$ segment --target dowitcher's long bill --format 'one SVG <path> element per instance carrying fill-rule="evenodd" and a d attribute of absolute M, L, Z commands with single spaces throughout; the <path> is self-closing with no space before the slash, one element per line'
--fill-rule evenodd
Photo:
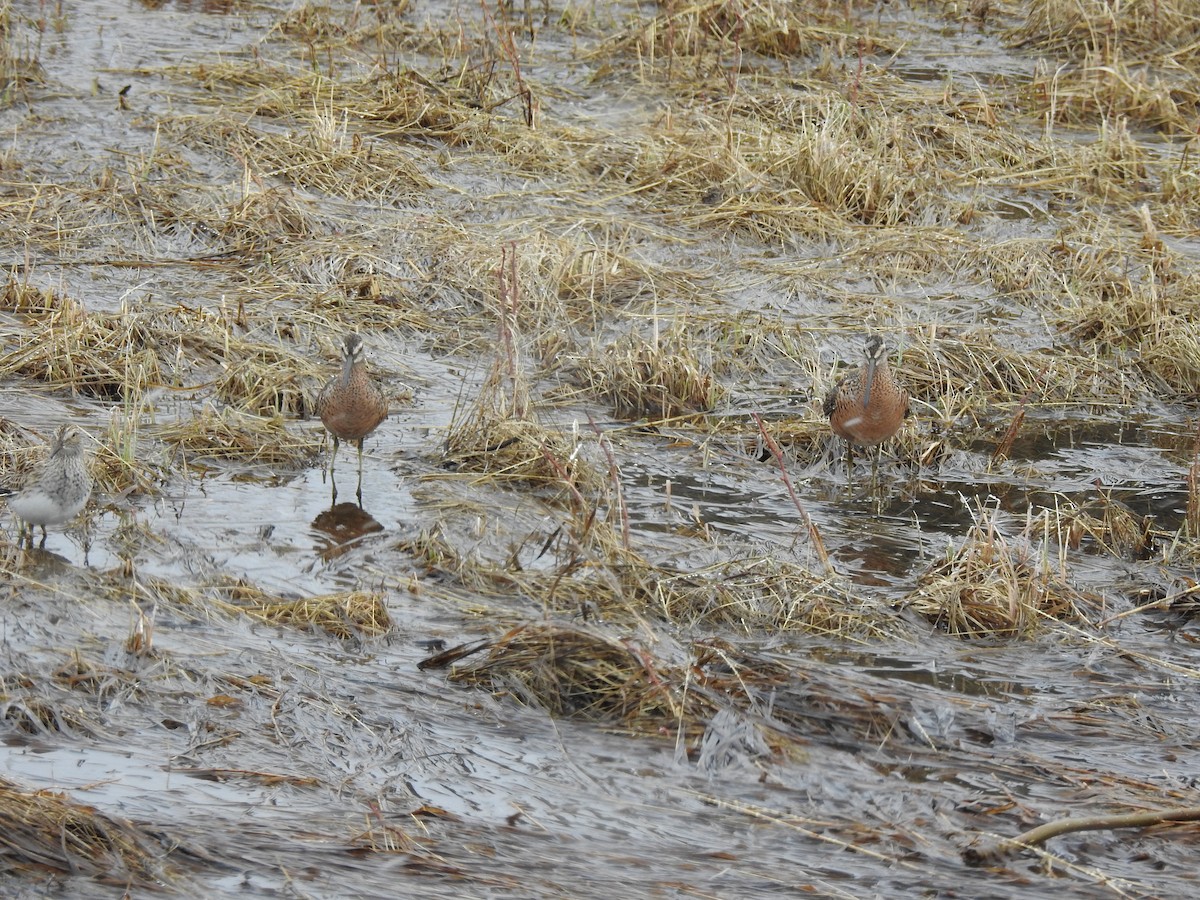
<path fill-rule="evenodd" d="M 84 508 L 91 494 L 92 484 L 84 442 L 84 433 L 74 425 L 63 425 L 56 432 L 49 445 L 49 453 L 39 467 L 33 470 L 18 484 L 0 488 L 0 495 L 7 495 L 10 508 L 30 529 L 29 536 L 32 543 L 32 526 L 41 526 L 44 545 L 47 526 L 61 524 L 73 518 Z"/>
<path fill-rule="evenodd" d="M 330 468 L 332 474 L 340 440 L 355 441 L 358 449 L 359 475 L 361 481 L 363 445 L 364 439 L 375 430 L 388 414 L 388 404 L 384 393 L 369 375 L 363 362 L 364 349 L 361 337 L 352 332 L 344 337 L 341 371 L 326 384 L 317 399 L 316 410 L 327 430 L 333 437 L 334 450 Z"/>

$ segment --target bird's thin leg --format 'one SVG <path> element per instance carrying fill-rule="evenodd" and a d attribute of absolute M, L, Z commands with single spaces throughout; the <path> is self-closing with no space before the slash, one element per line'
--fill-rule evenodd
<path fill-rule="evenodd" d="M 47 533 L 46 526 L 42 524 L 41 528 L 42 532 L 42 536 L 41 540 L 39 544 L 39 549 L 44 549 L 46 544 L 47 538 Z M 30 536 L 30 543 L 32 547 L 32 529 L 31 527 Z"/>
<path fill-rule="evenodd" d="M 356 495 L 359 507 L 362 508 L 362 466 L 363 448 L 364 438 L 358 438 L 358 478 Z"/>

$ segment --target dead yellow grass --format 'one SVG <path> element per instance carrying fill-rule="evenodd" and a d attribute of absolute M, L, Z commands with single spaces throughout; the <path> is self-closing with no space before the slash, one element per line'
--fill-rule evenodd
<path fill-rule="evenodd" d="M 713 409 L 726 397 L 728 391 L 716 378 L 712 370 L 712 360 L 703 348 L 697 347 L 691 333 L 679 324 L 648 339 L 636 333 L 589 354 L 576 363 L 578 380 L 594 395 L 611 403 L 619 415 L 657 419 L 700 413 Z"/>
<path fill-rule="evenodd" d="M 226 612 L 247 615 L 273 625 L 322 630 L 340 639 L 382 636 L 390 631 L 393 625 L 382 595 L 375 592 L 354 590 L 292 599 L 273 595 L 254 585 L 241 581 L 231 581 L 216 588 L 215 604 Z"/>
<path fill-rule="evenodd" d="M 959 548 L 944 561 L 936 564 L 926 572 L 904 602 L 948 634 L 965 638 L 1029 638 L 1045 629 L 1054 619 L 1075 623 L 1087 621 L 1086 610 L 1095 603 L 1070 585 L 1061 573 L 1053 569 L 1049 559 L 1019 539 L 1006 538 L 995 521 L 995 512 L 984 509 Z"/>
<path fill-rule="evenodd" d="M 74 301 L 63 302 L 31 325 L 15 348 L 0 357 L 0 372 L 28 376 L 56 387 L 66 387 L 100 400 L 119 400 L 140 394 L 164 380 L 159 358 L 149 341 L 151 334 L 135 316 L 88 313 Z"/>
<path fill-rule="evenodd" d="M 63 875 L 83 876 L 105 882 L 154 890 L 169 882 L 172 874 L 165 864 L 167 852 L 156 840 L 151 830 L 108 816 L 91 806 L 80 804 L 61 792 L 26 790 L 13 781 L 0 778 L 0 839 L 7 868 L 21 872 L 30 878 L 44 878 L 47 870 Z"/>
<path fill-rule="evenodd" d="M 485 659 L 454 669 L 451 680 L 514 695 L 523 703 L 540 705 L 555 715 L 579 717 L 618 725 L 637 733 L 658 733 L 664 726 L 676 726 L 695 735 L 716 710 L 710 699 L 700 693 L 683 690 L 687 680 L 686 672 L 677 666 L 665 666 L 630 641 L 618 639 L 597 628 L 528 625 L 516 627 L 488 645 Z"/>
<path fill-rule="evenodd" d="M 189 419 L 159 426 L 152 430 L 162 441 L 181 450 L 186 461 L 240 461 L 255 464 L 298 466 L 313 460 L 324 442 L 322 436 L 315 430 L 289 429 L 281 413 L 265 417 L 228 407 L 220 409 L 206 405 Z"/>

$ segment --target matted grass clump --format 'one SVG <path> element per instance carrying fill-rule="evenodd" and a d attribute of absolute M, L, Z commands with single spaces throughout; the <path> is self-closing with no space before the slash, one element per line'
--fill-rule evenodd
<path fill-rule="evenodd" d="M 517 553 L 486 555 L 478 546 L 465 554 L 435 528 L 399 545 L 429 571 L 455 580 L 475 596 L 509 612 L 534 609 L 553 614 L 630 626 L 650 618 L 684 629 L 731 629 L 750 634 L 769 632 L 812 633 L 844 640 L 864 641 L 896 634 L 894 618 L 883 603 L 853 594 L 846 585 L 799 565 L 764 556 L 745 556 L 689 571 L 654 564 L 635 547 L 626 546 L 618 514 L 611 506 L 600 506 L 575 514 L 570 524 L 552 534 L 539 533 L 525 537 L 522 546 L 542 548 L 537 566 L 520 565 Z"/>
<path fill-rule="evenodd" d="M 291 416 L 305 416 L 313 409 L 313 388 L 331 374 L 320 362 L 278 346 L 259 342 L 238 342 L 239 346 L 234 347 L 216 382 L 215 391 L 218 398 L 245 411 L 268 416 L 279 414 Z"/>
<path fill-rule="evenodd" d="M 582 455 L 579 438 L 545 428 L 531 412 L 531 391 L 512 332 L 502 327 L 499 348 L 487 377 L 470 406 L 456 408 L 445 442 L 446 459 L 456 468 L 496 478 L 563 488 L 576 504 L 603 482 L 599 474 Z"/>
<path fill-rule="evenodd" d="M 606 57 L 619 53 L 633 55 L 644 67 L 655 67 L 676 73 L 681 78 L 695 78 L 700 58 L 708 57 L 711 65 L 732 54 L 740 59 L 742 53 L 792 59 L 832 45 L 844 53 L 856 39 L 864 52 L 876 52 L 887 39 L 875 35 L 868 29 L 858 29 L 850 16 L 850 4 L 821 2 L 798 4 L 784 0 L 757 0 L 731 5 L 723 0 L 705 0 L 697 3 L 659 5 L 659 11 L 652 16 L 638 19 L 630 29 L 607 42 L 596 55 Z"/>
<path fill-rule="evenodd" d="M 857 595 L 838 579 L 822 576 L 802 566 L 769 556 L 736 558 L 695 571 L 675 573 L 648 565 L 641 579 L 647 588 L 649 608 L 658 609 L 667 621 L 686 627 L 732 627 L 752 635 L 765 632 L 797 632 L 817 634 L 843 641 L 880 640 L 897 632 L 894 620 L 883 603 Z"/>
<path fill-rule="evenodd" d="M 243 614 L 273 625 L 322 630 L 340 639 L 382 636 L 394 627 L 381 593 L 356 590 L 292 599 L 276 596 L 244 581 L 232 581 L 215 587 L 217 606 L 227 612 Z"/>
<path fill-rule="evenodd" d="M 1098 497 L 1080 505 L 1071 504 L 1061 509 L 1046 509 L 1032 519 L 1027 527 L 1027 533 L 1033 538 L 1050 536 L 1069 549 L 1077 549 L 1083 546 L 1117 558 L 1133 560 L 1146 559 L 1154 547 L 1155 537 L 1151 519 L 1138 515 L 1127 505 L 1112 497 L 1097 483 Z"/>
<path fill-rule="evenodd" d="M 1184 61 L 1200 58 L 1200 48 L 1195 41 L 1195 8 L 1192 0 L 1134 0 L 1122 3 L 1113 3 L 1106 0 L 1041 0 L 1023 5 L 1025 20 L 1005 35 L 1014 46 L 1033 48 L 1060 57 L 1079 57 L 1099 51 L 1110 55 L 1120 51 L 1141 59 L 1171 56 Z"/>
<path fill-rule="evenodd" d="M 168 73 L 197 82 L 220 97 L 223 107 L 234 105 L 247 114 L 289 120 L 306 111 L 319 111 L 333 121 L 348 120 L 386 125 L 395 132 L 437 138 L 452 146 L 480 141 L 486 146 L 502 135 L 504 121 L 491 115 L 484 109 L 506 98 L 500 93 L 504 86 L 493 69 L 472 67 L 450 82 L 438 84 L 410 68 L 377 72 L 358 78 L 332 78 L 314 69 L 285 69 L 258 60 L 209 62 L 202 66 L 167 67 Z"/>
<path fill-rule="evenodd" d="M 700 413 L 711 410 L 724 400 L 729 391 L 716 379 L 711 361 L 704 358 L 707 354 L 697 346 L 697 339 L 680 324 L 649 338 L 633 333 L 605 347 L 599 347 L 575 362 L 576 378 L 589 392 L 613 405 L 619 416 L 658 419 Z"/>
<path fill-rule="evenodd" d="M 1166 391 L 1179 395 L 1193 395 L 1200 391 L 1200 327 L 1189 310 L 1200 287 L 1200 276 L 1193 272 L 1180 273 L 1161 281 L 1148 268 L 1130 271 L 1127 257 L 1124 262 L 1112 257 L 1090 261 L 1080 274 L 1087 273 L 1086 290 L 1080 290 L 1075 306 L 1061 310 L 1059 325 L 1081 340 L 1092 343 L 1104 355 L 1120 354 L 1160 392 Z"/>
<path fill-rule="evenodd" d="M 17 347 L 0 358 L 0 372 L 31 377 L 56 387 L 62 387 L 102 400 L 121 400 L 139 395 L 147 388 L 162 383 L 163 375 L 160 360 L 155 348 L 148 345 L 149 331 L 136 317 L 86 311 L 72 300 L 62 303 L 20 333 Z"/>
<path fill-rule="evenodd" d="M 91 806 L 77 803 L 61 792 L 25 790 L 15 782 L 0 777 L 0 854 L 7 872 L 16 871 L 31 879 L 45 879 L 48 872 L 66 876 L 82 876 L 112 885 L 134 886 L 151 891 L 161 888 L 171 880 L 172 873 L 165 863 L 168 852 L 150 831 L 125 820 L 109 817 Z"/>
<path fill-rule="evenodd" d="M 13 272 L 9 276 L 0 292 L 0 309 L 16 313 L 41 316 L 75 302 L 55 290 L 38 286 L 25 279 L 19 277 Z"/>
<path fill-rule="evenodd" d="M 617 725 L 636 733 L 658 733 L 661 728 L 678 728 L 686 734 L 697 735 L 717 708 L 706 694 L 684 690 L 689 677 L 683 667 L 660 664 L 649 651 L 628 640 L 616 638 L 598 629 L 544 624 L 518 626 L 487 645 L 484 659 L 454 668 L 450 677 L 453 681 L 514 695 L 523 703 L 543 707 L 554 715 L 584 718 Z"/>
<path fill-rule="evenodd" d="M 1062 574 L 1052 569 L 1049 559 L 1035 556 L 1032 548 L 1012 542 L 1001 533 L 995 521 L 995 513 L 986 509 L 969 531 L 961 546 L 947 559 L 931 567 L 903 602 L 949 635 L 966 638 L 1029 638 L 1040 632 L 1053 620 L 1077 623 L 1087 621 L 1086 610 L 1097 603 L 1068 584 Z"/>
<path fill-rule="evenodd" d="M 324 443 L 322 437 L 312 430 L 289 429 L 283 415 L 261 416 L 228 407 L 222 408 L 206 405 L 188 419 L 158 426 L 154 433 L 164 442 L 181 450 L 188 461 L 207 460 L 224 460 L 266 465 L 300 466 L 312 461 Z"/>
<path fill-rule="evenodd" d="M 534 419 L 513 419 L 483 414 L 477 410 L 453 425 L 446 442 L 446 459 L 456 470 L 477 473 L 496 479 L 548 487 L 562 487 L 572 496 L 596 484 L 599 477 L 589 462 L 581 457 L 576 436 L 542 426 Z"/>
<path fill-rule="evenodd" d="M 409 198 L 414 191 L 427 190 L 430 186 L 408 153 L 395 146 L 376 141 L 366 147 L 361 135 L 350 133 L 347 112 L 336 115 L 332 108 L 310 107 L 300 110 L 300 117 L 309 127 L 305 130 L 286 133 L 256 129 L 243 122 L 235 122 L 225 115 L 191 120 L 180 134 L 185 141 L 219 149 L 250 166 L 264 179 L 282 178 L 300 187 L 350 199 L 387 198 L 395 202 Z"/>
<path fill-rule="evenodd" d="M 97 733 L 97 723 L 89 718 L 76 699 L 69 698 L 60 693 L 53 694 L 40 684 L 40 680 L 10 672 L 0 683 L 0 720 L 6 728 L 22 734 L 40 736 L 63 734 L 76 738 Z"/>
<path fill-rule="evenodd" d="M 1112 3 L 1101 0 L 1045 0 L 1025 5 L 1026 20 L 1005 35 L 1011 46 L 1030 48 L 1054 58 L 1052 63 L 1040 62 L 1029 85 L 1021 89 L 1026 113 L 1050 112 L 1057 121 L 1076 121 L 1121 115 L 1149 125 L 1190 132 L 1200 98 L 1200 81 L 1194 72 L 1200 49 L 1195 40 L 1195 8 L 1188 0 Z"/>

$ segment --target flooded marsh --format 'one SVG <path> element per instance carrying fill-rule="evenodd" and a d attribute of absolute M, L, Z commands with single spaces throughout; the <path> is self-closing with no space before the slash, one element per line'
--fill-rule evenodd
<path fill-rule="evenodd" d="M 103 0 L 80 4 L 0 1 L 0 249 L 0 484 L 14 484 L 63 424 L 81 428 L 95 488 L 84 513 L 23 548 L 11 510 L 3 509 L 0 675 L 0 882 L 4 896 L 469 896 L 1186 897 L 1194 893 L 1198 692 L 1196 588 L 1200 563 L 1200 154 L 1200 72 L 1192 2 L 731 2 Z M 884 339 L 887 363 L 912 402 L 894 437 L 847 457 L 822 406 L 830 390 L 859 369 L 869 334 Z M 390 413 L 363 440 L 344 430 L 335 468 L 318 401 L 352 335 Z M 1093 820 L 1049 837 L 1029 830 L 1065 818 Z"/>

